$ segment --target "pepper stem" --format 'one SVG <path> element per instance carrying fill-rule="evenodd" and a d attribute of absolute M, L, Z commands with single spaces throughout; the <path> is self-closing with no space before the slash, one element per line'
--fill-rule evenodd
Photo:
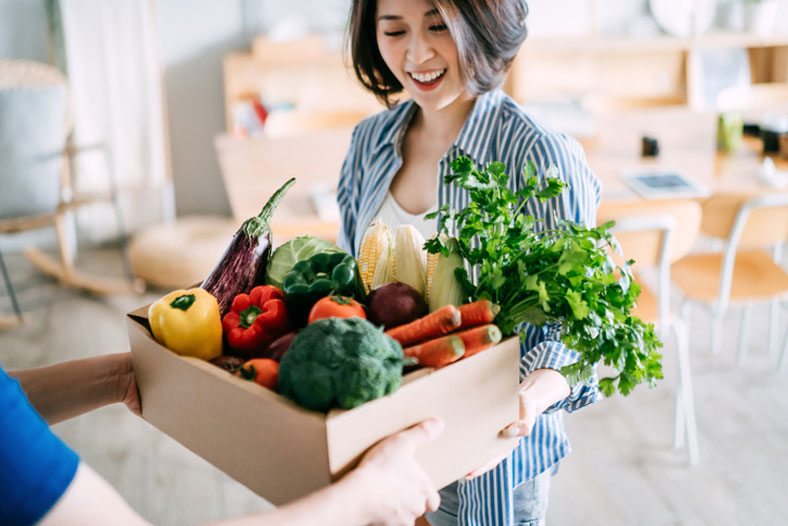
<path fill-rule="evenodd" d="M 248 237 L 258 238 L 266 233 L 269 227 L 268 223 L 276 209 L 287 192 L 295 183 L 295 178 L 292 178 L 285 183 L 275 192 L 264 206 L 258 215 L 246 220 L 241 227 Z"/>
<path fill-rule="evenodd" d="M 180 296 L 176 298 L 170 303 L 170 307 L 181 310 L 185 311 L 196 301 L 195 294 L 186 294 Z"/>
<path fill-rule="evenodd" d="M 253 325 L 256 319 L 262 312 L 262 310 L 254 304 L 240 313 L 240 317 L 239 326 L 244 329 L 248 328 Z"/>

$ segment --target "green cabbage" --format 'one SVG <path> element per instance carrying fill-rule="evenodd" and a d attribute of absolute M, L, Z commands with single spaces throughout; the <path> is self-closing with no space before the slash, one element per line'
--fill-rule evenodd
<path fill-rule="evenodd" d="M 330 253 L 343 252 L 338 246 L 330 241 L 309 235 L 295 238 L 280 245 L 273 253 L 267 265 L 265 283 L 281 289 L 283 285 L 284 278 L 290 272 L 294 265 L 300 261 L 305 260 L 318 253 Z"/>

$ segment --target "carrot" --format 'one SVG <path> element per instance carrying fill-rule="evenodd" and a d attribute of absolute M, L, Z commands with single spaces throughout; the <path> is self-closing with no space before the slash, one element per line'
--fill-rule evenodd
<path fill-rule="evenodd" d="M 420 365 L 432 367 L 441 367 L 449 364 L 461 358 L 465 352 L 463 341 L 459 336 L 453 335 L 448 335 L 432 339 L 419 344 L 404 348 L 403 352 L 406 357 L 411 357 L 416 359 Z"/>
<path fill-rule="evenodd" d="M 406 324 L 387 330 L 386 334 L 400 343 L 403 347 L 429 340 L 450 332 L 460 327 L 461 323 L 461 315 L 459 310 L 452 305 L 447 305 L 423 317 Z"/>
<path fill-rule="evenodd" d="M 493 324 L 489 324 L 460 331 L 454 334 L 461 338 L 464 344 L 465 350 L 464 358 L 474 355 L 500 342 L 502 334 L 499 328 Z"/>
<path fill-rule="evenodd" d="M 500 311 L 500 306 L 495 304 L 488 300 L 479 300 L 474 302 L 463 305 L 459 307 L 462 319 L 460 329 L 463 329 L 480 325 L 492 323 L 495 317 Z"/>

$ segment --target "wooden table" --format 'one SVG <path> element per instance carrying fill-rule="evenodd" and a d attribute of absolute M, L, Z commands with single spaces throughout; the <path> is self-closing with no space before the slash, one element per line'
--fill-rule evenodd
<path fill-rule="evenodd" d="M 271 224 L 276 243 L 302 235 L 308 234 L 335 241 L 339 228 L 339 221 L 322 221 L 310 201 L 310 191 L 318 184 L 332 189 L 336 188 L 342 164 L 350 143 L 352 128 L 334 129 L 307 132 L 292 136 L 243 139 L 225 135 L 218 136 L 215 141 L 218 160 L 235 219 L 240 223 L 247 218 L 257 214 L 275 190 L 290 178 L 295 177 L 297 182 L 289 191 L 274 214 Z"/>
<path fill-rule="evenodd" d="M 764 157 L 760 152 L 760 140 L 747 138 L 736 153 L 720 154 L 716 152 L 716 114 L 691 112 L 685 107 L 662 107 L 600 118 L 598 122 L 599 135 L 586 148 L 589 165 L 603 182 L 603 202 L 641 200 L 618 176 L 622 171 L 645 168 L 671 168 L 687 173 L 713 193 L 733 191 L 771 192 L 777 189 L 757 182 L 756 173 Z M 272 226 L 278 242 L 300 235 L 307 234 L 334 240 L 340 226 L 337 221 L 321 221 L 310 201 L 310 191 L 316 183 L 335 188 L 352 132 L 350 128 L 307 132 L 287 137 L 264 137 L 253 139 L 241 139 L 222 134 L 216 138 L 215 145 L 219 163 L 235 218 L 239 223 L 258 212 L 274 190 L 291 177 L 297 177 L 297 183 L 290 191 L 273 217 Z M 646 160 L 640 158 L 642 135 L 654 136 L 659 140 L 661 153 L 655 160 Z M 788 170 L 788 161 L 774 157 L 778 169 Z"/>
<path fill-rule="evenodd" d="M 757 171 L 765 157 L 761 152 L 762 144 L 760 139 L 745 137 L 737 152 L 727 154 L 716 152 L 716 135 L 717 117 L 715 113 L 694 113 L 684 107 L 662 107 L 657 109 L 641 110 L 623 114 L 600 117 L 597 121 L 599 134 L 585 146 L 589 165 L 603 183 L 603 201 L 619 201 L 641 199 L 620 178 L 620 174 L 625 171 L 648 169 L 673 169 L 687 174 L 707 188 L 710 194 L 745 191 L 754 193 L 780 191 L 776 188 L 759 182 L 756 176 Z M 645 135 L 657 138 L 660 146 L 660 155 L 653 159 L 641 158 L 641 137 Z M 778 170 L 788 170 L 788 161 L 775 155 L 773 159 Z"/>

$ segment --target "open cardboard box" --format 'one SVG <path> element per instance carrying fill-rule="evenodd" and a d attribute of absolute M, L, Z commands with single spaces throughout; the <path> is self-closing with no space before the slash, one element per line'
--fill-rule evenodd
<path fill-rule="evenodd" d="M 444 487 L 494 458 L 512 450 L 517 440 L 500 438 L 499 431 L 518 418 L 518 374 L 519 346 L 517 338 L 511 338 L 492 348 L 439 370 L 423 369 L 405 375 L 402 386 L 394 394 L 372 401 L 352 410 L 331 410 L 326 414 L 305 410 L 284 397 L 257 384 L 234 377 L 220 368 L 199 359 L 177 355 L 156 342 L 150 333 L 146 306 L 129 313 L 127 320 L 134 367 L 141 398 L 143 417 L 150 423 L 275 505 L 280 505 L 330 484 L 354 466 L 369 447 L 388 435 L 433 416 L 443 419 L 446 427 L 440 436 L 417 452 L 416 458 L 438 488 Z"/>

